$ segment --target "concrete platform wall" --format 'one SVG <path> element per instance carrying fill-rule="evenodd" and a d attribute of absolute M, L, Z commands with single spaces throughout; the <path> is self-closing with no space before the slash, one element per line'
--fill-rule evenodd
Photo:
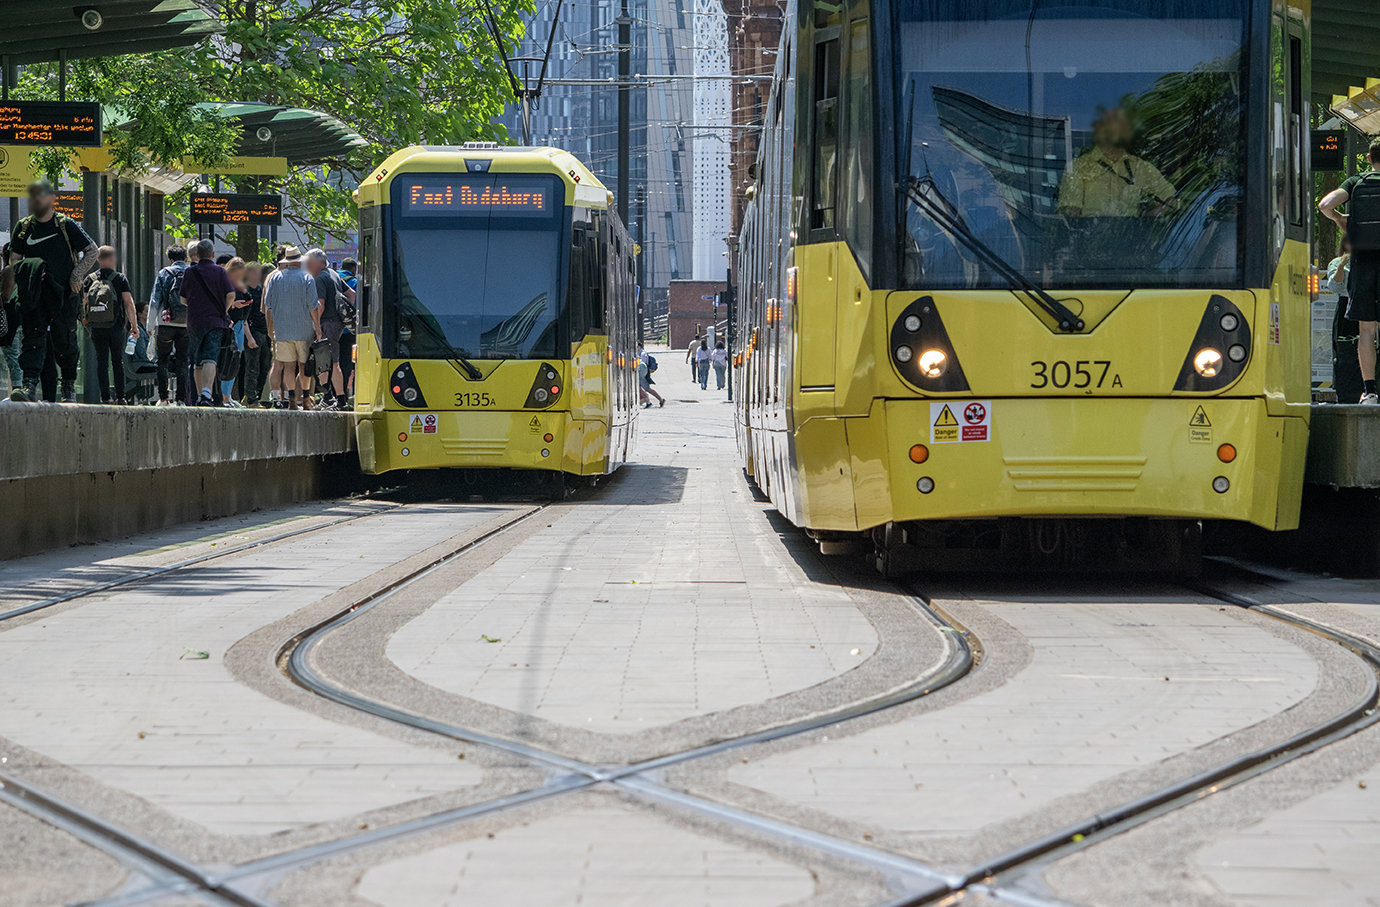
<path fill-rule="evenodd" d="M 173 408 L 24 405 L 0 406 L 0 501 L 4 501 L 6 531 L 0 534 L 0 560 L 60 547 L 118 537 L 181 523 L 313 499 L 359 475 L 352 414 L 300 413 Z"/>

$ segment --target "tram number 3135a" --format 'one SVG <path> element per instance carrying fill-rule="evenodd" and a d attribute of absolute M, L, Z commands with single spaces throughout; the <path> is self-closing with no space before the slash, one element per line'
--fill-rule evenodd
<path fill-rule="evenodd" d="M 1062 389 L 1068 388 L 1083 389 L 1118 388 L 1123 386 L 1119 374 L 1112 372 L 1112 362 L 1108 360 L 1081 360 L 1071 363 L 1061 360 L 1050 362 L 1036 360 L 1030 363 L 1035 372 L 1030 387 L 1036 389 L 1051 387 Z"/>

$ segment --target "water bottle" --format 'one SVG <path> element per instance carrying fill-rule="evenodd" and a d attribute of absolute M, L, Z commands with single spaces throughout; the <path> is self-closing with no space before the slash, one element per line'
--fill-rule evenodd
<path fill-rule="evenodd" d="M 137 337 L 133 336 L 130 336 L 125 347 L 125 356 L 132 356 L 135 354 L 137 341 Z"/>

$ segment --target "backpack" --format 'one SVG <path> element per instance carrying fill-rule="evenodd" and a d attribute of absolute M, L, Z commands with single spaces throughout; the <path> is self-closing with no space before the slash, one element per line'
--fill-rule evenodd
<path fill-rule="evenodd" d="M 355 304 L 348 300 L 346 293 L 342 291 L 341 287 L 349 287 L 348 283 L 339 273 L 335 272 L 339 282 L 336 286 L 335 308 L 340 319 L 352 331 L 356 321 L 357 312 Z"/>
<path fill-rule="evenodd" d="M 187 307 L 181 303 L 183 283 L 188 266 L 181 269 L 170 266 L 163 269 L 172 275 L 172 281 L 164 296 L 160 301 L 163 310 L 162 323 L 171 326 L 186 326 Z"/>
<path fill-rule="evenodd" d="M 1347 235 L 1354 251 L 1380 251 L 1380 173 L 1371 173 L 1363 176 L 1350 194 L 1348 204 Z"/>
<path fill-rule="evenodd" d="M 647 362 L 648 372 L 650 374 L 656 371 L 658 367 L 657 361 L 654 356 L 647 354 L 645 357 Z"/>
<path fill-rule="evenodd" d="M 118 320 L 117 315 L 121 301 L 111 278 L 102 277 L 98 272 L 88 276 L 82 289 L 81 302 L 81 313 L 83 322 L 89 327 L 95 329 L 113 327 Z"/>

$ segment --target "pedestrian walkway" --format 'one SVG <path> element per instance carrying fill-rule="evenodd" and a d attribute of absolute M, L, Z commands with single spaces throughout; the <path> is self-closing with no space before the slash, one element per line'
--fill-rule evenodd
<path fill-rule="evenodd" d="M 1028 640 L 1035 653 L 1029 666 L 994 690 L 935 712 L 851 735 L 832 734 L 828 741 L 730 768 L 729 780 L 836 817 L 921 838 L 973 835 L 988 825 L 1019 817 L 1130 769 L 1145 767 L 1275 715 L 1306 696 L 1317 682 L 1318 666 L 1303 650 L 1212 606 L 1150 602 L 1085 604 L 982 602 L 982 608 L 1008 624 Z"/>
<path fill-rule="evenodd" d="M 567 727 L 623 735 L 772 698 L 826 681 L 861 665 L 878 647 L 877 633 L 843 588 L 811 581 L 781 539 L 779 526 L 752 494 L 738 466 L 727 404 L 712 402 L 683 404 L 671 396 L 666 408 L 643 411 L 636 463 L 624 468 L 606 490 L 592 500 L 572 506 L 566 513 L 394 634 L 386 653 L 403 671 L 434 687 Z"/>
<path fill-rule="evenodd" d="M 69 610 L 9 629 L 0 624 L 0 724 L 5 739 L 149 802 L 182 819 L 221 835 L 268 835 L 478 783 L 482 770 L 458 761 L 452 749 L 417 747 L 307 713 L 269 698 L 237 681 L 226 664 L 226 653 L 237 641 L 331 592 L 448 537 L 493 518 L 499 507 L 414 506 L 310 534 L 235 558 L 186 569 L 173 576 L 101 595 Z M 10 771 L 20 771 L 28 761 L 21 750 L 4 749 Z"/>

